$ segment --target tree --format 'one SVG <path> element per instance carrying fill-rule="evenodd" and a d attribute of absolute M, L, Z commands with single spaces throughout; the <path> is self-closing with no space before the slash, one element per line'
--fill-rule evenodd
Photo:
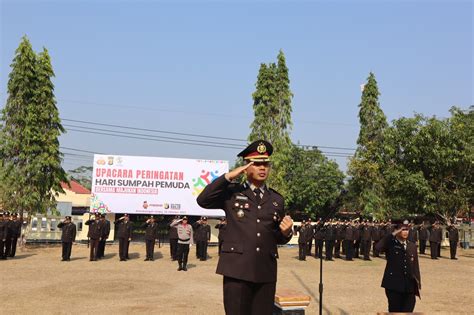
<path fill-rule="evenodd" d="M 250 142 L 260 139 L 264 139 L 272 143 L 275 152 L 272 157 L 272 175 L 269 180 L 269 184 L 281 193 L 285 194 L 287 190 L 286 183 L 284 179 L 288 157 L 291 146 L 290 132 L 292 127 L 291 115 L 292 109 L 291 102 L 293 95 L 290 89 L 289 71 L 286 65 L 286 60 L 283 52 L 280 50 L 277 59 L 277 63 L 261 64 L 256 84 L 256 89 L 253 95 L 254 120 L 251 124 L 251 131 L 248 138 Z"/>
<path fill-rule="evenodd" d="M 91 190 L 92 184 L 92 175 L 93 167 L 91 166 L 81 166 L 77 168 L 72 170 L 68 170 L 68 175 L 69 179 L 74 180 L 78 182 L 83 186 L 90 190 Z"/>
<path fill-rule="evenodd" d="M 352 204 L 365 215 L 372 215 L 376 217 L 382 217 L 385 208 L 384 193 L 384 179 L 382 175 L 382 170 L 384 159 L 383 152 L 384 132 L 388 125 L 386 119 L 386 117 L 381 108 L 378 99 L 380 95 L 375 77 L 375 75 L 371 72 L 364 87 L 362 94 L 359 113 L 360 130 L 357 142 L 358 145 L 354 156 L 349 163 L 348 173 L 351 177 L 349 185 L 350 196 L 354 197 Z"/>
<path fill-rule="evenodd" d="M 19 210 L 22 216 L 23 211 L 45 213 L 49 210 L 55 210 L 56 203 L 55 194 L 63 191 L 60 185 L 60 181 L 67 181 L 66 175 L 61 166 L 61 156 L 58 138 L 64 130 L 60 123 L 59 116 L 54 96 L 54 86 L 50 80 L 54 76 L 49 55 L 46 50 L 36 56 L 28 39 L 23 37 L 11 65 L 12 70 L 9 76 L 7 102 L 2 112 L 1 154 L 4 171 L 1 180 L 3 189 L 2 202 L 5 208 Z"/>
<path fill-rule="evenodd" d="M 473 149 L 474 131 L 474 115 L 472 111 L 464 112 L 456 108 L 451 108 L 452 117 L 440 120 L 435 117 L 428 117 L 418 114 L 411 118 L 401 118 L 393 122 L 393 126 L 388 129 L 386 133 L 385 151 L 387 166 L 384 172 L 386 180 L 386 190 L 390 212 L 417 214 L 427 214 L 431 213 L 447 219 L 454 216 L 468 213 L 473 204 L 473 180 L 472 161 L 474 161 Z"/>
<path fill-rule="evenodd" d="M 285 178 L 288 184 L 288 194 L 286 200 L 289 209 L 302 211 L 313 218 L 324 215 L 340 194 L 343 187 L 344 174 L 340 171 L 336 162 L 328 160 L 319 150 L 305 150 L 293 144 L 291 152 L 291 158 Z"/>

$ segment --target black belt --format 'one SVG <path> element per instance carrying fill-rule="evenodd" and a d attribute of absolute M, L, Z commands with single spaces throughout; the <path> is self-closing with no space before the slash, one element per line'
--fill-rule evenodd
<path fill-rule="evenodd" d="M 178 239 L 181 241 L 185 242 L 190 240 L 190 238 L 186 239 Z"/>

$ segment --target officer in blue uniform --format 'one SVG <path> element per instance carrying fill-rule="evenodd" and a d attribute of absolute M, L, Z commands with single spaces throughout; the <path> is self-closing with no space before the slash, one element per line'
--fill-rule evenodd
<path fill-rule="evenodd" d="M 216 272 L 224 276 L 223 291 L 225 312 L 229 315 L 247 314 L 262 315 L 272 315 L 277 277 L 277 244 L 285 244 L 291 239 L 293 222 L 290 216 L 285 215 L 284 204 L 284 198 L 277 192 L 265 184 L 270 171 L 270 157 L 273 151 L 271 144 L 263 140 L 257 140 L 237 155 L 244 159 L 245 165 L 237 168 L 216 179 L 204 189 L 197 199 L 198 204 L 203 208 L 212 209 L 222 209 L 226 212 L 227 223 L 226 232 Z M 246 174 L 246 182 L 242 184 L 236 181 L 241 174 Z"/>

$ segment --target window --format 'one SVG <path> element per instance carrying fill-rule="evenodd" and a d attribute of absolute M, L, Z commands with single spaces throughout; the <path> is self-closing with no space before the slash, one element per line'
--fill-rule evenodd
<path fill-rule="evenodd" d="M 51 219 L 50 226 L 50 231 L 55 231 L 57 227 L 57 223 L 56 219 Z"/>
<path fill-rule="evenodd" d="M 81 221 L 77 223 L 77 229 L 78 231 L 82 231 L 83 226 L 83 222 Z"/>
<path fill-rule="evenodd" d="M 47 228 L 47 220 L 46 218 L 42 218 L 41 221 L 41 231 L 45 231 Z"/>
<path fill-rule="evenodd" d="M 38 220 L 35 216 L 32 220 L 32 225 L 31 223 L 32 231 L 37 231 L 38 221 Z"/>

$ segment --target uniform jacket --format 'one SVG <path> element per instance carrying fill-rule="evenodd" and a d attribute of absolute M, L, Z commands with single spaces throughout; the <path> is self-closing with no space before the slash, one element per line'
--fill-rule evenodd
<path fill-rule="evenodd" d="M 373 241 L 379 241 L 381 239 L 380 234 L 380 229 L 378 225 L 374 225 L 373 227 L 372 225 L 371 233 L 371 237 Z"/>
<path fill-rule="evenodd" d="M 415 243 L 418 241 L 418 237 L 417 228 L 414 226 L 409 228 L 408 240 Z"/>
<path fill-rule="evenodd" d="M 421 226 L 419 229 L 419 240 L 421 240 L 425 241 L 429 239 L 429 233 L 428 229 L 424 226 Z"/>
<path fill-rule="evenodd" d="M 336 238 L 336 228 L 334 225 L 330 224 L 327 225 L 323 227 L 324 233 L 324 239 L 328 241 L 334 241 Z"/>
<path fill-rule="evenodd" d="M 103 240 L 107 240 L 109 236 L 110 232 L 110 221 L 106 220 L 102 221 L 104 225 L 104 227 L 102 231 L 102 236 L 101 236 Z"/>
<path fill-rule="evenodd" d="M 433 227 L 430 233 L 429 240 L 431 242 L 441 243 L 442 239 L 442 228 L 438 227 L 438 228 Z"/>
<path fill-rule="evenodd" d="M 158 238 L 158 224 L 155 222 L 153 223 L 149 223 L 145 222 L 142 226 L 142 228 L 145 228 L 145 240 L 154 240 Z"/>
<path fill-rule="evenodd" d="M 173 221 L 171 226 L 176 226 L 177 230 L 178 238 L 178 243 L 181 244 L 193 244 L 194 240 L 193 229 L 191 224 L 182 224 L 181 221 Z"/>
<path fill-rule="evenodd" d="M 299 225 L 296 230 L 298 234 L 298 243 L 306 243 L 307 241 L 308 236 L 307 229 L 308 229 L 306 225 Z"/>
<path fill-rule="evenodd" d="M 117 235 L 119 239 L 130 239 L 132 234 L 132 226 L 130 221 L 126 222 L 124 221 L 126 220 L 117 220 L 115 222 L 117 230 Z"/>
<path fill-rule="evenodd" d="M 372 237 L 372 227 L 367 225 L 363 225 L 361 229 L 361 240 L 364 241 L 371 241 Z"/>
<path fill-rule="evenodd" d="M 177 227 L 172 225 L 172 223 L 177 221 L 177 219 L 174 219 L 170 225 L 169 234 L 169 239 L 178 239 Z"/>
<path fill-rule="evenodd" d="M 194 231 L 194 239 L 196 242 L 201 241 L 210 241 L 211 231 L 210 226 L 207 224 L 200 224 L 197 222 L 196 221 L 193 225 Z"/>
<path fill-rule="evenodd" d="M 452 242 L 459 242 L 459 232 L 457 228 L 455 226 L 451 225 L 452 226 L 448 226 L 447 229 L 449 233 L 449 241 Z"/>
<path fill-rule="evenodd" d="M 104 223 L 99 220 L 88 220 L 84 223 L 89 226 L 88 237 L 91 239 L 95 240 L 99 240 L 102 236 L 103 235 Z"/>
<path fill-rule="evenodd" d="M 64 242 L 74 242 L 76 238 L 76 225 L 71 222 L 69 223 L 60 222 L 57 227 L 61 229 L 62 230 L 61 241 Z"/>
<path fill-rule="evenodd" d="M 222 248 L 217 268 L 217 273 L 225 276 L 256 283 L 268 283 L 277 281 L 277 260 L 278 256 L 277 245 L 288 243 L 292 236 L 285 237 L 279 228 L 280 223 L 285 214 L 283 197 L 274 190 L 266 188 L 259 205 L 257 204 L 256 197 L 248 184 L 231 183 L 222 175 L 206 187 L 197 198 L 198 205 L 207 209 L 222 209 L 226 212 L 227 224 L 225 238 L 222 244 Z"/>
<path fill-rule="evenodd" d="M 1 220 L 3 221 L 0 221 L 0 239 L 2 240 L 7 239 L 8 225 L 8 223 L 9 222 Z"/>
<path fill-rule="evenodd" d="M 9 220 L 11 221 L 7 221 L 8 232 L 7 233 L 7 237 L 13 239 L 19 238 L 21 234 L 21 226 L 22 224 L 20 220 Z"/>
<path fill-rule="evenodd" d="M 381 286 L 387 289 L 404 293 L 414 293 L 418 296 L 420 296 L 421 282 L 418 257 L 416 244 L 407 240 L 406 251 L 403 246 L 392 234 L 388 234 L 376 244 L 376 249 L 379 251 L 385 251 L 387 260 L 386 266 Z"/>
<path fill-rule="evenodd" d="M 344 230 L 344 240 L 348 241 L 352 241 L 353 239 L 353 229 L 352 225 L 346 225 L 346 226 Z"/>
<path fill-rule="evenodd" d="M 218 237 L 219 240 L 223 240 L 225 232 L 226 226 L 226 224 L 222 224 L 220 223 L 216 225 L 215 228 L 219 230 Z"/>

